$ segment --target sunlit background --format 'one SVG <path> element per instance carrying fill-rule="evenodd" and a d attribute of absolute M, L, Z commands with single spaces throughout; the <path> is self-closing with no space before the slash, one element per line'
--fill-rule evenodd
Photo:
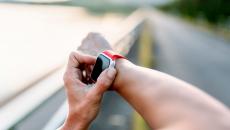
<path fill-rule="evenodd" d="M 92 0 L 4 0 L 0 0 L 0 105 L 0 130 L 9 129 L 21 130 L 30 129 L 37 130 L 54 128 L 63 122 L 65 115 L 65 97 L 62 80 L 63 68 L 65 64 L 69 53 L 80 45 L 83 38 L 90 32 L 100 32 L 113 46 L 122 39 L 127 39 L 131 37 L 136 40 L 132 43 L 125 40 L 119 44 L 130 44 L 131 48 L 126 50 L 131 50 L 127 57 L 137 64 L 159 70 L 170 74 L 186 81 L 199 87 L 221 101 L 228 106 L 230 106 L 229 86 L 230 82 L 230 0 Z M 108 98 L 103 103 L 102 113 L 93 124 L 91 129 L 100 130 L 107 129 L 132 130 L 148 129 L 143 121 L 137 116 L 126 102 L 115 94 L 108 93 Z M 142 44 L 147 41 L 151 41 L 151 44 Z M 111 109 L 116 106 L 120 108 L 116 110 Z M 143 25 L 139 27 L 139 23 L 140 20 Z M 133 32 L 138 34 L 129 36 Z M 113 105 L 108 101 L 115 102 Z"/>

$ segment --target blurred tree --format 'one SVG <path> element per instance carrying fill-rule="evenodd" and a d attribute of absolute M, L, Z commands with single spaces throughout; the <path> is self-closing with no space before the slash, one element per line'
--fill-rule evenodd
<path fill-rule="evenodd" d="M 175 0 L 175 1 L 167 5 L 162 6 L 161 8 L 169 11 L 172 10 L 176 11 L 184 15 L 190 16 L 193 17 L 197 17 L 201 16 L 205 17 L 208 21 L 213 23 L 222 22 L 229 19 L 230 15 L 230 0 Z"/>

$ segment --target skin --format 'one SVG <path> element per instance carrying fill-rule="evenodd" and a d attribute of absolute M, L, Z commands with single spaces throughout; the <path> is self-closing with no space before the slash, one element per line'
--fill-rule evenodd
<path fill-rule="evenodd" d="M 91 86 L 87 85 L 92 83 L 89 79 L 89 74 L 91 73 L 92 69 L 92 65 L 96 63 L 96 58 L 88 55 L 83 54 L 79 52 L 72 52 L 69 57 L 69 59 L 66 71 L 63 78 L 67 95 L 69 107 L 69 112 L 66 120 L 64 124 L 60 129 L 63 130 L 87 130 L 89 125 L 96 117 L 99 111 L 101 101 L 104 93 L 111 85 L 112 84 L 116 74 L 116 70 L 113 68 L 106 69 L 106 70 L 102 72 L 97 81 L 93 86 Z M 86 73 L 85 75 L 83 71 L 87 72 Z"/>
<path fill-rule="evenodd" d="M 76 60 L 80 63 L 74 62 L 78 65 L 71 66 L 73 70 L 71 72 L 71 67 L 67 67 L 67 72 L 64 77 L 65 85 L 66 86 L 69 104 L 69 115 L 66 120 L 65 124 L 60 128 L 63 130 L 86 130 L 97 114 L 103 93 L 109 88 L 114 90 L 120 94 L 124 99 L 132 105 L 135 109 L 146 121 L 152 129 L 161 130 L 230 130 L 230 113 L 228 108 L 218 101 L 204 92 L 192 85 L 164 73 L 154 70 L 137 66 L 125 59 L 120 59 L 116 61 L 116 71 L 112 69 L 114 74 L 111 77 L 106 75 L 107 71 L 103 72 L 100 76 L 103 80 L 99 80 L 91 91 L 86 93 L 81 91 L 73 91 L 80 86 L 86 86 L 81 83 L 86 80 L 81 79 L 82 70 L 78 68 L 82 64 L 93 65 L 95 62 L 95 58 L 85 55 L 82 58 L 80 53 L 74 53 Z M 88 42 L 84 43 L 85 50 L 95 43 L 94 38 L 99 39 L 103 39 L 103 37 L 98 34 L 90 33 L 86 38 L 90 36 L 92 43 Z M 108 42 L 100 42 L 100 47 L 98 48 L 110 49 Z M 94 53 L 98 54 L 101 50 L 94 49 Z M 70 57 L 69 64 L 73 64 Z M 74 70 L 73 68 L 78 69 L 78 71 Z M 117 71 L 116 77 L 114 76 Z"/>
<path fill-rule="evenodd" d="M 195 87 L 185 82 L 175 78 L 169 75 L 153 70 L 137 66 L 125 60 L 118 60 L 117 63 L 117 68 L 118 72 L 114 83 L 113 88 L 116 91 L 133 106 L 148 123 L 152 129 L 167 130 L 230 130 L 230 113 L 228 109 L 221 103 L 212 97 Z M 129 76 L 125 76 L 128 72 Z"/>

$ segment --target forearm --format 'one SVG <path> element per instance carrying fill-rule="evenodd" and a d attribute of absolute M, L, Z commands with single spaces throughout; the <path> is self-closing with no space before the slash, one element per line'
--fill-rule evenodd
<path fill-rule="evenodd" d="M 136 66 L 131 63 L 120 59 L 117 63 L 118 74 L 116 79 L 114 83 L 114 87 L 118 93 L 128 101 L 144 118 L 149 124 L 153 128 L 159 128 L 168 127 L 169 124 L 184 122 L 187 127 L 193 127 L 195 130 L 195 127 L 202 128 L 210 126 L 210 121 L 215 122 L 220 122 L 220 120 L 230 120 L 229 115 L 229 111 L 220 103 L 201 91 L 190 85 L 184 82 L 170 76 L 157 71 L 152 70 Z M 218 124 L 222 126 L 226 126 L 228 124 Z M 209 129 L 215 129 L 215 127 L 213 127 Z M 216 127 L 220 128 L 221 127 L 216 125 Z M 224 121 L 220 123 L 225 123 Z"/>

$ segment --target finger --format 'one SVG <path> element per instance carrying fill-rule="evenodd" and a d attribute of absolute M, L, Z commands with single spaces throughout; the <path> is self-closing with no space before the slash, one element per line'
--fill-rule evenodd
<path fill-rule="evenodd" d="M 80 53 L 81 52 L 71 52 L 69 56 L 68 67 L 72 67 L 77 68 L 82 64 L 89 64 L 89 65 L 91 64 L 95 64 L 96 60 L 97 59 L 93 56 L 88 55 Z"/>
<path fill-rule="evenodd" d="M 67 88 L 71 87 L 72 90 L 72 86 L 74 86 L 81 87 L 85 85 L 81 80 L 82 80 L 82 78 L 81 74 L 77 74 L 77 72 L 71 71 L 66 71 L 63 77 L 65 87 Z"/>
<path fill-rule="evenodd" d="M 86 77 L 87 81 L 86 84 L 93 84 L 94 82 L 91 77 L 91 75 L 94 65 L 87 65 L 85 68 L 86 73 Z"/>
<path fill-rule="evenodd" d="M 97 81 L 94 87 L 92 88 L 90 92 L 92 92 L 90 93 L 96 96 L 100 96 L 103 95 L 103 94 L 112 84 L 115 78 L 116 72 L 116 70 L 115 69 L 111 67 L 112 68 L 107 69 L 101 73 L 97 80 Z"/>
<path fill-rule="evenodd" d="M 86 76 L 88 83 L 90 81 L 91 73 L 92 72 L 90 66 L 91 65 L 87 65 L 85 69 L 86 71 Z"/>

